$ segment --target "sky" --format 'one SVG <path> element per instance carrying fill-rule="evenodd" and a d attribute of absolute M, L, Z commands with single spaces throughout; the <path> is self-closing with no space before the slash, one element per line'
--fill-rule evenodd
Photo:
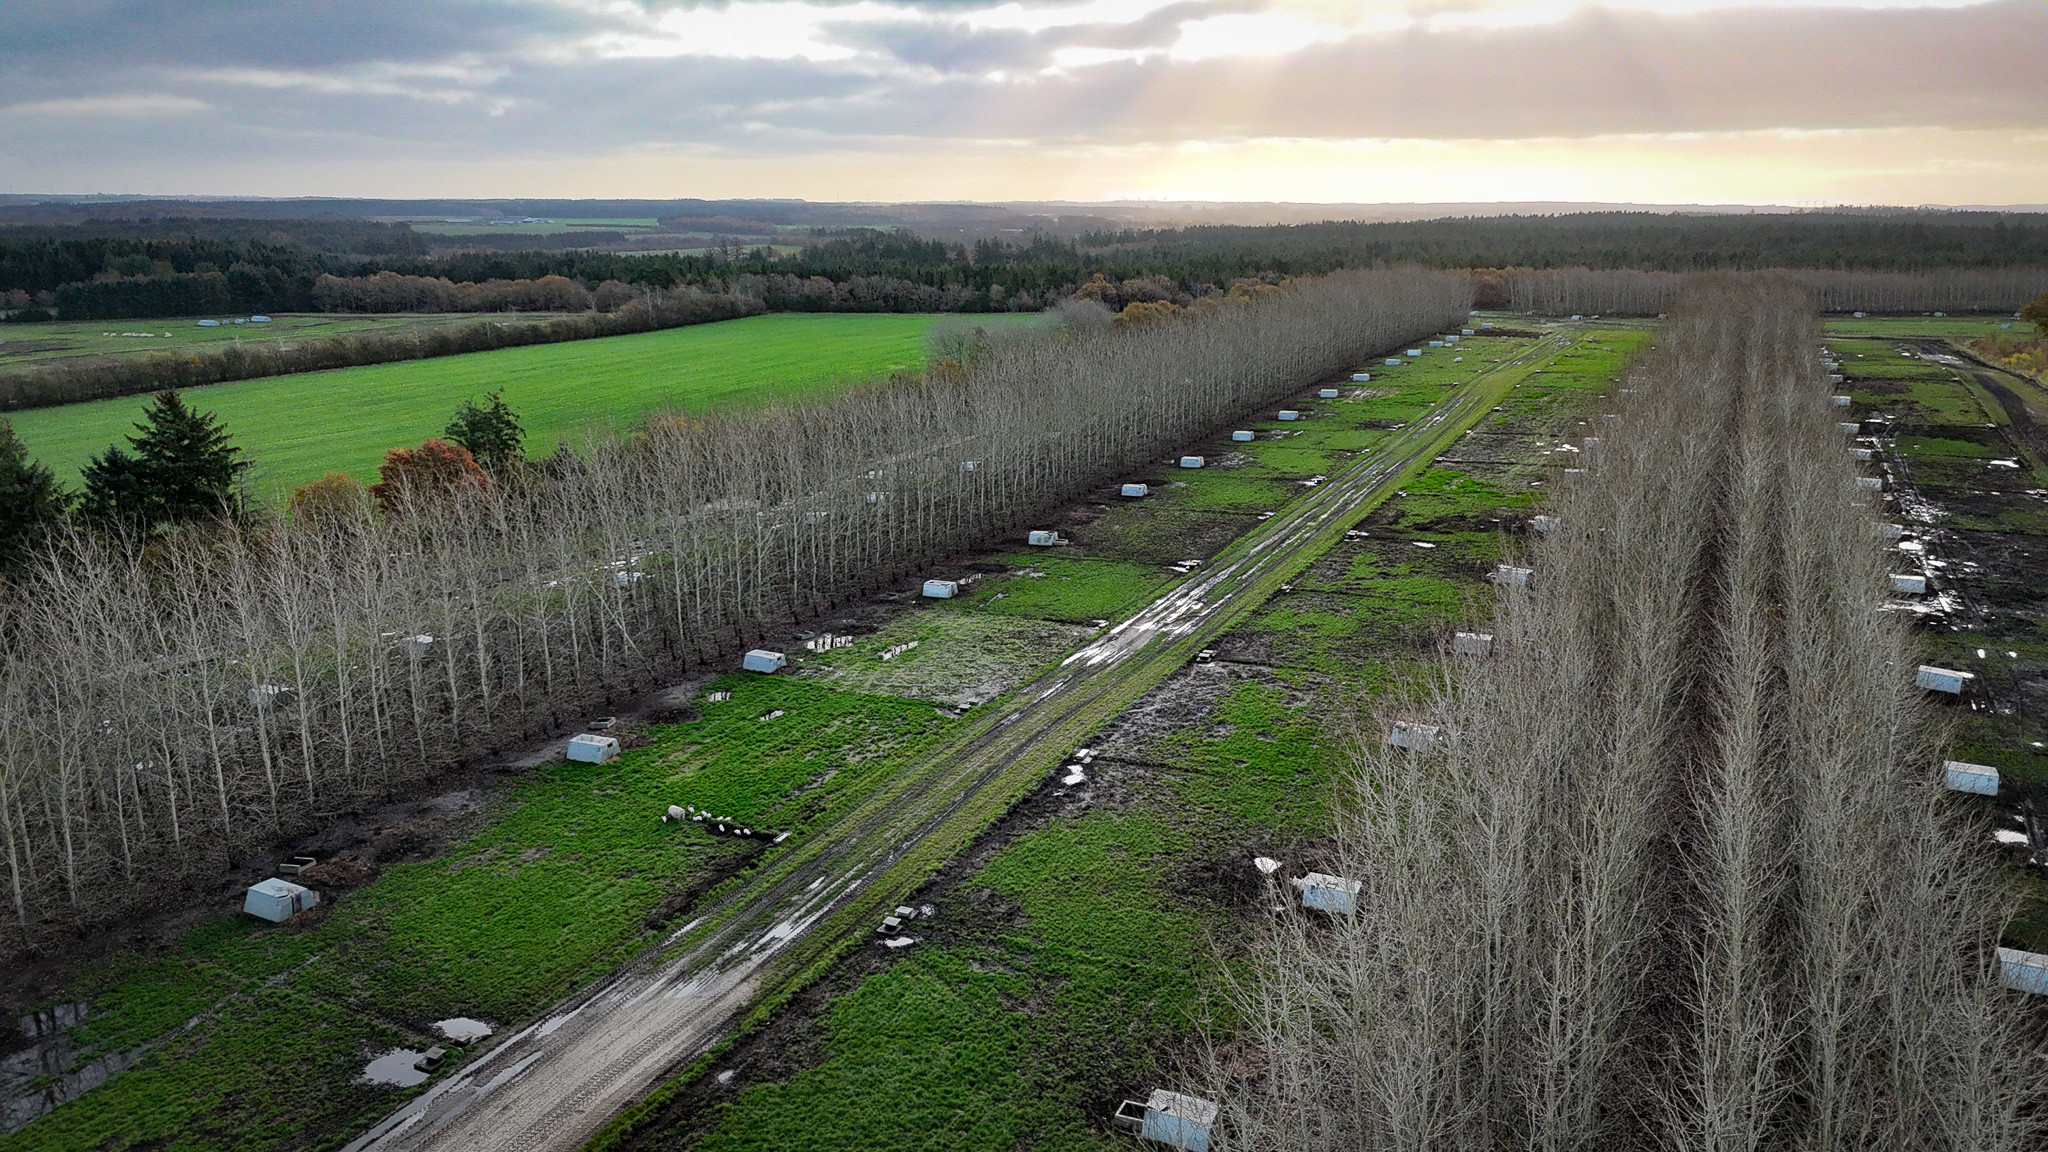
<path fill-rule="evenodd" d="M 2048 202 L 2048 0 L 1358 0 L 724 0 L 9 0 L 0 16 L 0 192 L 417 197 L 793 197 L 817 200 L 1619 201 L 1648 203 L 1997 204 Z"/>

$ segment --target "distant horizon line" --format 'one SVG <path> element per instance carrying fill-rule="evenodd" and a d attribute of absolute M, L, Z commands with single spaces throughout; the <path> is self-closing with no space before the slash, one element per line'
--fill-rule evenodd
<path fill-rule="evenodd" d="M 653 197 L 402 195 L 396 196 L 292 195 L 96 192 L 0 192 L 0 203 L 79 204 L 166 201 L 201 203 L 414 203 L 440 201 L 482 204 L 559 203 L 569 204 L 666 203 L 742 203 L 875 206 L 905 205 L 1014 207 L 1028 204 L 1055 207 L 1259 207 L 1367 209 L 1422 208 L 1558 208 L 1704 210 L 1789 213 L 1963 211 L 2029 213 L 2048 212 L 2048 203 L 1982 204 L 1797 203 L 1732 201 L 1690 202 L 1575 200 L 1425 200 L 1397 201 L 1251 200 L 1127 197 L 1090 200 L 1024 198 L 988 200 L 966 198 L 833 200 L 775 196 L 689 196 Z"/>

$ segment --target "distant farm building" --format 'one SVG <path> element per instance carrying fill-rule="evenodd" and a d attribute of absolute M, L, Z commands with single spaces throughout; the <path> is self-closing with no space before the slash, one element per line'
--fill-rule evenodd
<path fill-rule="evenodd" d="M 1149 486 L 1143 483 L 1126 483 L 1121 486 L 1120 495 L 1129 498 L 1141 498 L 1149 495 Z"/>
<path fill-rule="evenodd" d="M 959 585 L 957 581 L 940 579 L 929 579 L 922 584 L 921 595 L 927 598 L 942 599 L 951 599 L 958 595 Z"/>
<path fill-rule="evenodd" d="M 1179 466 L 1184 469 L 1199 469 L 1205 466 L 1205 458 L 1198 455 L 1188 455 L 1180 458 Z"/>
<path fill-rule="evenodd" d="M 769 650 L 757 649 L 748 652 L 743 659 L 743 668 L 748 671 L 772 674 L 787 666 L 787 657 L 783 653 Z"/>
<path fill-rule="evenodd" d="M 1235 430 L 1232 434 L 1232 440 L 1235 442 L 1247 442 L 1252 441 L 1255 437 L 1255 433 L 1250 430 Z"/>

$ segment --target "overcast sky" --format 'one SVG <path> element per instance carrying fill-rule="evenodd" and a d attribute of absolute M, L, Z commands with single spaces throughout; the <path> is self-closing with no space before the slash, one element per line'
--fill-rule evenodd
<path fill-rule="evenodd" d="M 1587 6 L 1567 0 L 950 0 L 732 0 L 726 3 L 583 0 L 10 0 L 0 12 L 0 191 L 385 196 L 801 197 L 815 200 L 1184 199 L 1378 202 L 1544 200 L 1817 203 L 2037 203 L 2048 201 L 2048 0 L 1624 0 Z"/>

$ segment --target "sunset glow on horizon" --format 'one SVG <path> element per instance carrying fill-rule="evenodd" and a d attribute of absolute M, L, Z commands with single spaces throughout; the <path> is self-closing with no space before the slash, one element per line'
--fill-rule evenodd
<path fill-rule="evenodd" d="M 346 5 L 113 6 L 84 28 L 71 7 L 31 4 L 3 49 L 0 191 L 352 196 L 775 197 L 848 200 L 1141 199 L 1326 202 L 1567 201 L 1686 203 L 2008 204 L 2048 202 L 2048 14 L 2036 0 L 1828 3 L 1812 0 L 1626 0 L 1591 6 L 1550 0 L 1324 3 L 1303 0 L 1110 0 L 919 3 L 882 0 L 657 4 L 640 0 L 463 0 L 430 6 L 384 0 Z"/>

